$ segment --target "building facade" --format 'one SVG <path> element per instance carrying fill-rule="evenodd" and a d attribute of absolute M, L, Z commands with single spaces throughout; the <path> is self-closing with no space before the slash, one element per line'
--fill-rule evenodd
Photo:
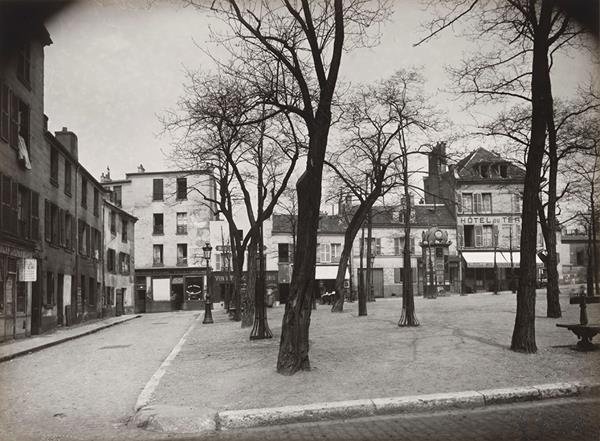
<path fill-rule="evenodd" d="M 183 309 L 203 309 L 202 294 L 206 281 L 207 269 L 203 256 L 202 248 L 209 239 L 210 220 L 214 220 L 216 209 L 205 201 L 204 196 L 214 198 L 216 189 L 213 175 L 207 170 L 146 172 L 141 165 L 136 173 L 127 173 L 124 180 L 112 180 L 108 172 L 102 179 L 104 187 L 112 192 L 112 202 L 138 219 L 135 228 L 135 301 L 138 312 L 156 312 Z"/>
<path fill-rule="evenodd" d="M 134 243 L 136 218 L 110 202 L 105 200 L 103 206 L 104 267 L 104 294 L 102 307 L 104 316 L 111 316 L 134 313 L 135 309 L 135 268 L 135 248 Z"/>

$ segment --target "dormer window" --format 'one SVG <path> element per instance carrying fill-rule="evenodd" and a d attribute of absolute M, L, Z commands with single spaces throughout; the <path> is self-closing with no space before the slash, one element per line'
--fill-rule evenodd
<path fill-rule="evenodd" d="M 507 164 L 500 164 L 500 177 L 505 178 L 508 176 L 507 170 L 508 168 Z"/>
<path fill-rule="evenodd" d="M 487 164 L 484 164 L 480 165 L 480 174 L 482 178 L 488 178 L 489 176 L 489 165 Z"/>

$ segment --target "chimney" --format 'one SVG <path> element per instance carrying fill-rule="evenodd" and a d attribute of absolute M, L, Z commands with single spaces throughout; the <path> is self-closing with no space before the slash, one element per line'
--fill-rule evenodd
<path fill-rule="evenodd" d="M 110 174 L 110 169 L 107 165 L 107 168 L 106 173 L 102 173 L 101 176 L 101 182 L 104 183 L 112 182 L 112 180 Z"/>
<path fill-rule="evenodd" d="M 78 161 L 78 140 L 76 135 L 72 132 L 67 129 L 67 127 L 63 127 L 60 132 L 55 132 L 55 136 L 58 141 L 69 150 L 74 158 Z"/>
<path fill-rule="evenodd" d="M 137 168 L 138 173 L 145 173 L 145 169 L 141 163 L 140 163 L 138 167 Z"/>

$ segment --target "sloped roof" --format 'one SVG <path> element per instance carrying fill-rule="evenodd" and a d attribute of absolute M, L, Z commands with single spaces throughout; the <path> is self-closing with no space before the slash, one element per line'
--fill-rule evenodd
<path fill-rule="evenodd" d="M 411 222 L 411 226 L 454 226 L 456 222 L 451 212 L 446 205 L 440 204 L 417 204 L 413 205 L 414 217 Z M 400 205 L 392 206 L 373 206 L 373 228 L 386 228 L 395 227 L 402 228 L 403 223 L 396 213 L 404 211 L 404 207 Z M 346 229 L 347 221 L 345 216 L 337 215 L 321 215 L 319 223 L 319 233 L 344 234 Z M 274 214 L 272 218 L 273 220 L 272 233 L 290 233 L 293 225 L 293 216 L 285 214 Z M 354 206 L 351 210 L 356 210 L 358 206 Z"/>
<path fill-rule="evenodd" d="M 459 179 L 482 179 L 478 167 L 479 165 L 484 164 L 492 165 L 497 164 L 503 164 L 507 165 L 507 178 L 518 179 L 523 179 L 525 175 L 525 170 L 496 153 L 481 147 L 472 152 L 458 162 L 453 168 Z M 503 179 L 507 179 L 499 176 L 491 176 L 492 178 Z"/>

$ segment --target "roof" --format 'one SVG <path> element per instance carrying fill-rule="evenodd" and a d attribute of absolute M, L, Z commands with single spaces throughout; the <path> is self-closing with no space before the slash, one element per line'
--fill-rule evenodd
<path fill-rule="evenodd" d="M 498 154 L 480 147 L 463 158 L 456 164 L 452 167 L 458 179 L 462 179 L 469 180 L 474 179 L 479 180 L 483 179 L 504 180 L 512 179 L 523 180 L 525 176 L 525 170 L 512 162 L 504 158 Z M 498 175 L 494 176 L 493 174 L 488 178 L 482 178 L 479 171 L 479 166 L 483 164 L 489 165 L 502 164 L 507 165 L 507 177 L 503 178 Z"/>
<path fill-rule="evenodd" d="M 172 174 L 180 175 L 184 174 L 193 175 L 203 174 L 212 175 L 211 170 L 207 169 L 200 169 L 196 170 L 181 170 L 159 171 L 152 171 L 136 172 L 126 173 L 126 180 L 129 180 L 130 177 L 143 176 L 154 175 L 152 176 L 167 175 L 174 175 Z M 110 184 L 110 180 L 105 183 Z"/>
<path fill-rule="evenodd" d="M 456 222 L 451 212 L 446 205 L 440 204 L 418 204 L 413 205 L 414 217 L 411 221 L 411 226 L 415 227 L 422 226 L 439 226 L 454 227 Z M 394 205 L 392 206 L 373 206 L 373 228 L 386 228 L 403 227 L 402 219 L 396 214 L 404 211 L 403 205 Z M 345 216 L 337 215 L 321 215 L 319 222 L 319 227 L 318 232 L 324 234 L 345 234 L 347 222 Z M 290 233 L 293 225 L 293 219 L 292 215 L 284 214 L 274 214 L 272 218 L 273 222 L 272 233 Z M 356 210 L 358 206 L 354 206 L 351 210 Z"/>
<path fill-rule="evenodd" d="M 128 217 L 134 221 L 135 222 L 139 219 L 135 216 L 134 216 L 108 200 L 104 200 L 104 204 L 110 207 L 111 209 L 116 211 L 123 215 Z"/>

